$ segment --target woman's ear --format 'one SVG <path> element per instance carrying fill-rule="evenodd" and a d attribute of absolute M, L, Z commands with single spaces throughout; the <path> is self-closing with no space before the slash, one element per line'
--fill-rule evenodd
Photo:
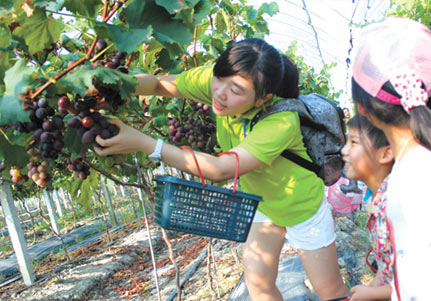
<path fill-rule="evenodd" d="M 268 101 L 274 96 L 272 95 L 274 94 L 270 93 L 268 94 L 264 97 L 265 98 L 259 99 L 257 100 L 255 106 L 255 107 L 259 107 L 266 103 Z"/>
<path fill-rule="evenodd" d="M 359 114 L 365 117 L 367 117 L 368 114 L 367 113 L 365 109 L 361 104 L 357 103 L 356 106 L 356 108 Z"/>
<path fill-rule="evenodd" d="M 379 149 L 379 163 L 384 164 L 392 163 L 394 160 L 394 155 L 390 146 L 384 146 Z"/>

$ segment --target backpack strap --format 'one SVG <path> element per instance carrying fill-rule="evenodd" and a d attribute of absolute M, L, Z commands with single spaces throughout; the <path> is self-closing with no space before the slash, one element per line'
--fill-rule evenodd
<path fill-rule="evenodd" d="M 319 176 L 320 168 L 320 166 L 294 153 L 287 149 L 280 153 L 283 157 L 310 171 L 314 172 L 315 174 Z M 276 110 L 271 110 L 275 112 L 266 111 L 262 110 L 256 114 L 250 122 L 250 133 L 254 126 L 258 121 L 271 114 L 284 111 L 286 111 L 289 109 L 285 109 L 281 108 Z"/>

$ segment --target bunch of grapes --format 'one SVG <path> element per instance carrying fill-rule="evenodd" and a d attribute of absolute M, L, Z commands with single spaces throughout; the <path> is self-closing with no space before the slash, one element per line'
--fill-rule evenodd
<path fill-rule="evenodd" d="M 24 174 L 25 175 L 21 175 L 19 168 L 15 167 L 11 168 L 9 172 L 10 172 L 12 182 L 15 184 L 19 183 L 20 181 L 25 182 L 28 180 L 28 176 Z"/>
<path fill-rule="evenodd" d="M 174 117 L 169 121 L 169 140 L 177 143 L 181 143 L 185 140 L 194 147 L 206 152 L 212 153 L 214 151 L 215 143 L 212 136 L 215 132 L 215 120 L 209 116 L 210 106 L 191 101 L 190 104 L 196 114 L 192 114 L 191 116 L 181 119 Z"/>
<path fill-rule="evenodd" d="M 119 106 L 125 104 L 125 100 L 123 100 L 118 89 L 119 88 L 114 85 L 105 84 L 96 78 L 93 79 L 93 84 L 98 91 L 99 95 L 104 98 L 107 103 L 111 105 L 115 112 Z M 107 56 L 106 59 L 101 58 L 93 62 L 92 63 L 92 68 L 97 68 L 97 66 L 102 65 L 108 68 L 116 69 L 124 73 L 128 73 L 128 69 L 123 66 L 126 53 L 117 51 L 110 56 Z M 104 40 L 99 40 L 96 44 L 96 51 L 99 52 L 106 48 L 107 44 Z"/>
<path fill-rule="evenodd" d="M 83 160 L 83 159 L 78 157 L 72 160 L 71 159 L 67 159 L 67 162 L 69 171 L 74 172 L 75 172 L 76 176 L 83 180 L 87 178 L 90 174 L 90 168 Z"/>
<path fill-rule="evenodd" d="M 109 123 L 108 119 L 106 118 L 97 111 L 95 109 L 97 103 L 97 99 L 92 96 L 85 96 L 82 101 L 80 100 L 75 102 L 74 105 L 75 110 L 79 113 L 79 117 L 74 117 L 68 120 L 67 126 L 76 129 L 78 135 L 81 139 L 82 143 L 86 145 L 91 144 L 95 141 L 95 136 L 100 135 L 104 139 L 110 138 L 116 135 L 119 131 L 118 127 L 113 124 Z"/>
<path fill-rule="evenodd" d="M 27 151 L 31 156 L 30 161 L 27 165 L 28 171 L 27 176 L 33 180 L 38 186 L 42 187 L 46 187 L 47 183 L 50 179 L 49 170 L 50 169 L 49 162 L 45 160 L 41 160 L 40 156 L 41 154 L 39 150 L 35 148 L 31 148 Z"/>
<path fill-rule="evenodd" d="M 29 132 L 33 131 L 33 136 L 36 143 L 40 143 L 39 147 L 42 157 L 56 159 L 64 146 L 63 135 L 64 126 L 63 115 L 55 115 L 55 110 L 48 103 L 47 98 L 41 98 L 27 104 L 28 106 L 26 110 L 29 116 L 30 122 L 23 123 L 18 125 L 18 130 L 22 132 Z"/>

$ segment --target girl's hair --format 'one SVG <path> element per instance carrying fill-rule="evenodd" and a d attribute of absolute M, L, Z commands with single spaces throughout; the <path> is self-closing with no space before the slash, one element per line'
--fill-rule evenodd
<path fill-rule="evenodd" d="M 271 93 L 284 98 L 297 98 L 299 95 L 299 74 L 296 66 L 287 56 L 282 54 L 272 46 L 263 40 L 255 38 L 249 38 L 235 43 L 224 51 L 217 60 L 214 69 L 214 76 L 219 77 L 225 77 L 235 75 L 252 78 L 256 94 L 256 99 L 263 99 L 267 94 Z"/>
<path fill-rule="evenodd" d="M 402 106 L 385 102 L 368 94 L 352 77 L 352 96 L 355 104 L 360 104 L 366 112 L 385 123 L 395 126 L 409 126 L 416 139 L 418 139 L 422 145 L 431 150 L 431 97 L 425 106 L 420 106 L 412 108 L 408 114 Z M 383 90 L 397 97 L 401 97 L 395 90 L 389 81 L 382 86 L 382 90 Z"/>
<path fill-rule="evenodd" d="M 385 146 L 389 146 L 389 143 L 383 131 L 376 127 L 365 117 L 359 114 L 355 114 L 347 123 L 347 126 L 351 129 L 356 129 L 359 133 L 361 142 L 365 147 L 368 154 L 371 154 L 375 150 Z"/>

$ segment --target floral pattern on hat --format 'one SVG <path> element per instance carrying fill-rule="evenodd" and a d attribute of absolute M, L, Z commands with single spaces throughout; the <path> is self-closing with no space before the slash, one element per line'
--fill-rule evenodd
<path fill-rule="evenodd" d="M 425 89 L 422 88 L 422 82 L 420 78 L 413 72 L 406 72 L 397 76 L 390 81 L 397 92 L 401 97 L 401 104 L 408 114 L 411 109 L 420 106 L 425 106 L 428 100 L 428 95 Z"/>

